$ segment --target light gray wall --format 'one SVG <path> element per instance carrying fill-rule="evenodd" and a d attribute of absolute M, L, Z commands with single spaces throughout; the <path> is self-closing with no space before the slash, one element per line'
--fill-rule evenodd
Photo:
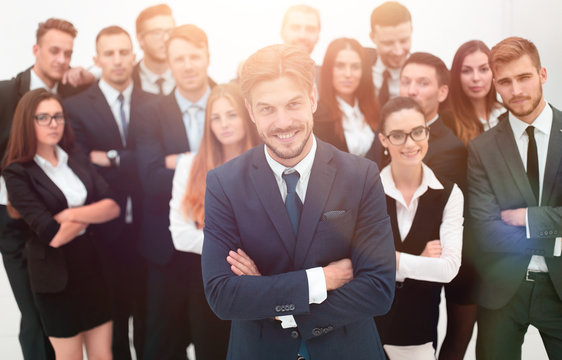
<path fill-rule="evenodd" d="M 535 42 L 548 73 L 548 78 L 545 90 L 547 100 L 562 108 L 562 50 L 560 18 L 562 11 L 562 2 L 554 0 L 473 0 L 469 1 L 447 0 L 401 0 L 412 12 L 414 30 L 412 51 L 429 51 L 441 57 L 449 66 L 459 45 L 471 39 L 480 39 L 492 46 L 505 37 L 514 35 L 523 36 Z M 315 0 L 293 1 L 231 0 L 174 0 L 166 1 L 172 8 L 178 23 L 194 23 L 206 31 L 210 41 L 211 63 L 209 74 L 221 83 L 234 77 L 237 65 L 250 54 L 263 46 L 280 41 L 280 28 L 283 15 L 288 6 L 297 3 L 307 3 L 319 9 L 322 19 L 322 30 L 319 42 L 312 56 L 320 64 L 325 50 L 331 40 L 343 36 L 357 38 L 363 45 L 369 45 L 370 12 L 383 1 L 353 0 L 337 1 Z M 2 1 L 0 8 L 0 36 L 3 52 L 1 56 L 0 79 L 8 78 L 32 64 L 34 60 L 31 52 L 37 23 L 49 17 L 61 17 L 73 22 L 80 32 L 76 40 L 72 65 L 91 66 L 95 49 L 94 40 L 97 33 L 102 27 L 115 24 L 123 27 L 134 36 L 134 25 L 136 17 L 140 10 L 159 1 L 139 0 L 61 0 L 41 1 L 22 0 L 18 1 Z M 143 56 L 135 41 L 139 59 Z"/>

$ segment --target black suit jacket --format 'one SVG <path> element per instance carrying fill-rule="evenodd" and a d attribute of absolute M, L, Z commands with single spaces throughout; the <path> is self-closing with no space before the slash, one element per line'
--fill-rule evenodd
<path fill-rule="evenodd" d="M 54 248 L 48 245 L 61 227 L 52 217 L 69 206 L 62 192 L 33 160 L 24 163 L 12 163 L 2 171 L 2 175 L 5 179 L 10 203 L 19 212 L 36 236 L 31 237 L 26 243 L 29 274 L 32 288 L 35 292 L 50 293 L 60 292 L 65 288 L 68 278 L 65 259 L 61 248 Z M 80 152 L 72 152 L 69 156 L 68 165 L 84 184 L 88 192 L 86 204 L 91 203 L 110 196 L 108 185 Z"/>
<path fill-rule="evenodd" d="M 0 81 L 0 158 L 3 158 L 10 132 L 13 117 L 16 106 L 22 96 L 30 90 L 30 82 L 32 67 L 20 73 L 15 77 L 9 80 Z M 81 86 L 76 88 L 69 85 L 65 85 L 60 82 L 57 89 L 59 97 L 64 98 L 80 92 L 86 89 L 88 85 Z"/>
<path fill-rule="evenodd" d="M 206 296 L 211 307 L 220 318 L 232 320 L 228 359 L 294 359 L 303 338 L 313 359 L 385 359 L 373 319 L 374 315 L 386 313 L 391 305 L 395 286 L 395 256 L 390 222 L 386 210 L 385 197 L 376 165 L 362 158 L 342 152 L 319 140 L 296 237 L 293 232 L 274 174 L 266 160 L 263 145 L 258 146 L 208 173 L 205 203 L 205 240 L 203 246 L 202 265 Z M 329 292 L 324 303 L 309 305 L 306 269 L 324 265 L 343 258 L 351 258 L 355 278 L 339 289 Z M 235 276 L 226 260 L 229 250 L 243 249 L 255 262 L 263 276 Z M 271 319 L 281 315 L 294 315 L 299 329 L 283 329 L 279 322 Z"/>
<path fill-rule="evenodd" d="M 562 234 L 562 113 L 553 107 L 553 117 L 542 189 L 541 205 L 538 206 L 530 185 L 508 120 L 504 119 L 495 127 L 477 137 L 469 143 L 468 172 L 468 200 L 470 224 L 478 250 L 474 262 L 482 278 L 478 295 L 478 304 L 491 309 L 498 309 L 505 305 L 515 293 L 523 280 L 532 255 L 544 255 L 552 283 L 560 299 L 562 299 L 562 257 L 553 257 L 554 239 Z M 530 238 L 526 237 L 526 227 L 509 226 L 501 220 L 501 210 L 527 208 L 527 215 L 530 234 Z"/>
<path fill-rule="evenodd" d="M 427 165 L 433 170 L 435 174 L 457 184 L 462 190 L 466 189 L 466 173 L 467 151 L 463 144 L 443 122 L 439 117 L 434 123 L 430 125 L 430 133 L 428 143 L 428 151 L 423 161 Z M 380 168 L 384 168 L 389 162 L 389 157 L 384 155 L 384 149 L 378 138 L 377 133 L 373 145 L 365 157 L 376 162 Z"/>
<path fill-rule="evenodd" d="M 137 168 L 136 149 L 136 143 L 133 131 L 129 130 L 125 147 L 122 142 L 120 132 L 113 114 L 107 101 L 96 82 L 85 91 L 69 98 L 64 101 L 65 110 L 75 134 L 77 143 L 88 157 L 91 150 L 107 151 L 113 149 L 118 151 L 120 160 L 118 167 L 95 167 L 108 183 L 118 204 L 122 210 L 118 218 L 101 226 L 102 230 L 105 234 L 104 238 L 111 242 L 108 238 L 120 235 L 125 222 L 127 197 L 131 197 L 133 206 L 133 218 L 135 224 L 140 224 L 142 209 L 142 189 Z M 129 127 L 131 129 L 139 116 L 139 108 L 147 101 L 155 97 L 134 87 L 131 97 Z"/>
<path fill-rule="evenodd" d="M 173 92 L 166 96 L 161 97 L 142 107 L 134 127 L 137 146 L 137 161 L 139 174 L 144 192 L 143 217 L 144 221 L 141 226 L 140 250 L 146 258 L 157 264 L 165 264 L 171 259 L 174 249 L 169 227 L 169 208 L 174 170 L 165 168 L 165 159 L 167 155 L 182 153 L 190 150 L 188 138 L 180 109 Z"/>

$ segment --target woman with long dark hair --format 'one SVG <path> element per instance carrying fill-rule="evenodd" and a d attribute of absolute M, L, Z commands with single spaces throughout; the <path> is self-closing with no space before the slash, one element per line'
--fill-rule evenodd
<path fill-rule="evenodd" d="M 451 110 L 454 116 L 455 122 L 452 127 L 458 137 L 465 145 L 478 135 L 494 126 L 498 123 L 498 118 L 505 110 L 498 101 L 496 91 L 492 79 L 493 77 L 489 62 L 490 50 L 481 40 L 471 40 L 461 45 L 455 54 L 450 73 L 450 87 L 449 94 Z"/>
<path fill-rule="evenodd" d="M 332 144 L 341 150 L 361 156 L 365 156 L 372 145 L 377 127 L 379 106 L 376 98 L 369 59 L 364 49 L 356 40 L 347 38 L 340 38 L 331 42 L 326 52 L 320 75 L 318 108 L 314 115 L 314 133 L 320 139 Z"/>
<path fill-rule="evenodd" d="M 57 359 L 82 359 L 84 344 L 89 358 L 102 359 L 111 359 L 111 312 L 108 289 L 103 279 L 100 259 L 95 245 L 96 237 L 95 230 L 88 225 L 107 222 L 117 217 L 120 211 L 115 201 L 109 198 L 108 186 L 83 154 L 73 150 L 73 135 L 58 97 L 44 89 L 38 89 L 29 92 L 22 97 L 15 111 L 7 152 L 3 161 L 2 172 L 7 186 L 9 207 L 24 219 L 34 234 L 26 243 L 27 258 L 32 291 L 45 332 L 53 346 Z"/>
<path fill-rule="evenodd" d="M 226 357 L 229 331 L 229 323 L 218 319 L 210 309 L 205 299 L 201 269 L 201 256 L 203 241 L 205 181 L 207 172 L 258 144 L 258 137 L 255 129 L 244 106 L 244 100 L 239 86 L 233 82 L 215 86 L 210 93 L 207 103 L 203 135 L 199 151 L 195 154 L 191 153 L 181 156 L 177 164 L 173 180 L 172 197 L 170 204 L 170 229 L 176 250 L 187 253 L 189 260 L 189 274 L 186 274 L 186 285 L 192 289 L 188 303 L 191 335 L 193 340 L 197 359 L 217 359 Z"/>

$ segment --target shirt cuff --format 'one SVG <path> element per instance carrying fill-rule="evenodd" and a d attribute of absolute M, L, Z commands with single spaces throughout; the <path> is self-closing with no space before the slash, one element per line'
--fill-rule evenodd
<path fill-rule="evenodd" d="M 306 272 L 308 281 L 309 297 L 309 304 L 319 304 L 323 302 L 327 298 L 327 294 L 326 283 L 324 273 L 322 267 L 314 267 L 316 268 L 307 269 Z"/>
<path fill-rule="evenodd" d="M 297 324 L 293 316 L 291 315 L 286 315 L 284 316 L 280 316 L 276 317 L 281 321 L 281 324 L 282 328 L 286 329 L 287 328 L 293 328 L 297 327 Z"/>
<path fill-rule="evenodd" d="M 530 236 L 530 232 L 528 218 L 528 208 L 526 208 L 525 222 L 526 234 L 526 238 L 530 239 L 528 238 L 532 237 Z"/>
<path fill-rule="evenodd" d="M 556 257 L 560 257 L 562 254 L 562 237 L 559 237 L 555 239 L 554 252 L 553 256 L 554 255 Z"/>

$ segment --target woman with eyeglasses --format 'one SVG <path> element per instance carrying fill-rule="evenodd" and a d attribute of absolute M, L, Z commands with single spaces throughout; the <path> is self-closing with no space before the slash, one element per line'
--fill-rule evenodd
<path fill-rule="evenodd" d="M 118 217 L 120 210 L 115 201 L 109 198 L 108 186 L 91 165 L 88 158 L 73 149 L 73 137 L 69 124 L 65 121 L 64 112 L 59 98 L 45 89 L 36 89 L 24 95 L 16 108 L 6 154 L 2 165 L 11 213 L 22 217 L 34 234 L 25 244 L 32 292 L 45 332 L 54 348 L 57 359 L 82 359 L 83 344 L 89 359 L 111 359 L 111 337 L 112 329 L 109 293 L 103 278 L 100 259 L 95 244 L 95 230 L 90 225 L 106 222 Z"/>
<path fill-rule="evenodd" d="M 455 277 L 460 267 L 461 259 L 463 220 L 463 195 L 458 186 L 435 175 L 422 161 L 428 150 L 429 129 L 426 125 L 423 110 L 412 98 L 398 97 L 388 101 L 381 110 L 379 139 L 390 159 L 390 163 L 381 172 L 380 176 L 387 198 L 387 208 L 393 230 L 396 253 L 396 285 L 394 302 L 388 314 L 375 319 L 385 351 L 390 359 L 435 359 L 435 347 L 437 343 L 437 328 L 441 288 Z"/>

